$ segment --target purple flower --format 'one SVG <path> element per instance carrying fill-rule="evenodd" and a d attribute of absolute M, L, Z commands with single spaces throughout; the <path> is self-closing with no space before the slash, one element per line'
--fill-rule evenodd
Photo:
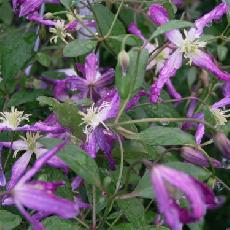
<path fill-rule="evenodd" d="M 226 136 L 224 133 L 219 132 L 214 135 L 214 142 L 217 147 L 221 152 L 226 159 L 230 159 L 230 141 Z"/>
<path fill-rule="evenodd" d="M 221 3 L 215 8 L 210 12 L 199 19 L 195 21 L 195 28 L 191 28 L 189 31 L 185 31 L 183 36 L 179 30 L 172 30 L 166 33 L 166 36 L 176 49 L 169 58 L 164 66 L 161 70 L 158 78 L 152 86 L 151 89 L 151 101 L 156 104 L 161 91 L 165 84 L 169 79 L 175 75 L 177 70 L 181 67 L 182 63 L 183 56 L 188 59 L 190 64 L 194 63 L 194 65 L 206 70 L 217 76 L 221 80 L 230 80 L 230 74 L 219 69 L 219 68 L 208 54 L 201 50 L 206 46 L 205 42 L 199 40 L 203 32 L 204 27 L 211 23 L 214 20 L 219 20 L 222 16 L 228 12 L 228 7 L 226 3 Z M 158 25 L 162 25 L 170 21 L 169 19 L 167 11 L 164 7 L 159 4 L 152 4 L 149 9 L 149 15 L 151 19 L 154 23 Z"/>
<path fill-rule="evenodd" d="M 182 147 L 181 150 L 181 155 L 184 160 L 190 163 L 203 167 L 210 167 L 210 166 L 214 168 L 223 168 L 223 166 L 221 162 L 213 158 L 205 156 L 204 153 L 201 152 L 193 148 L 189 147 Z"/>
<path fill-rule="evenodd" d="M 85 125 L 83 131 L 86 135 L 86 142 L 83 148 L 84 148 L 91 157 L 95 159 L 98 148 L 100 148 L 105 154 L 109 161 L 111 168 L 114 168 L 115 163 L 111 154 L 113 140 L 117 139 L 110 129 L 106 126 L 105 121 L 116 116 L 119 110 L 120 100 L 118 93 L 116 91 L 112 91 L 107 93 L 105 97 L 100 100 L 97 105 L 94 104 L 84 112 L 79 112 L 82 117 L 82 125 Z"/>
<path fill-rule="evenodd" d="M 166 223 L 169 225 L 172 230 L 182 230 L 182 225 L 187 223 L 194 222 L 201 219 L 205 215 L 207 208 L 214 208 L 218 206 L 219 202 L 211 190 L 204 184 L 192 177 L 183 172 L 161 165 L 157 165 L 152 168 L 151 174 L 151 178 L 153 187 L 158 205 L 159 211 L 164 215 Z M 179 203 L 180 199 L 177 198 L 180 193 L 181 194 L 179 198 L 185 198 L 188 202 L 188 207 L 186 208 L 180 206 Z M 176 192 L 179 191 L 179 194 Z"/>
<path fill-rule="evenodd" d="M 79 90 L 80 92 L 81 98 L 85 98 L 89 97 L 94 99 L 95 100 L 99 99 L 101 96 L 102 91 L 107 87 L 108 87 L 113 83 L 114 79 L 114 71 L 112 68 L 103 70 L 99 69 L 98 59 L 96 55 L 97 54 L 91 53 L 86 58 L 86 62 L 84 66 L 78 65 L 77 66 L 79 70 L 83 74 L 83 78 L 77 76 L 75 80 L 73 81 L 72 82 L 72 87 L 71 85 L 72 90 Z"/>
<path fill-rule="evenodd" d="M 34 217 L 31 217 L 24 207 L 38 211 L 40 217 L 43 213 L 44 216 L 53 215 L 57 215 L 63 218 L 70 218 L 74 217 L 79 214 L 81 206 L 83 208 L 83 202 L 74 201 L 70 201 L 59 197 L 54 194 L 57 188 L 65 184 L 62 182 L 55 182 L 53 183 L 41 181 L 30 181 L 33 176 L 40 170 L 47 161 L 53 157 L 59 150 L 63 148 L 66 143 L 64 142 L 59 144 L 55 147 L 49 151 L 37 160 L 32 168 L 25 173 L 20 179 L 18 179 L 14 186 L 10 187 L 10 189 L 8 185 L 8 195 L 5 196 L 2 201 L 3 205 L 15 205 L 25 218 L 30 222 L 34 229 L 39 230 L 44 229 L 42 224 Z"/>
<path fill-rule="evenodd" d="M 0 145 L 0 186 L 5 186 L 6 184 L 6 180 L 3 167 L 2 166 L 2 150 L 3 146 Z"/>

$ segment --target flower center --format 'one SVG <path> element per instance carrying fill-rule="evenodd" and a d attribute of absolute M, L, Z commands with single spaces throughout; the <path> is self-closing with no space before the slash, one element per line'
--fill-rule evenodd
<path fill-rule="evenodd" d="M 35 134 L 28 132 L 26 133 L 26 137 L 20 137 L 27 143 L 28 147 L 28 150 L 32 152 L 36 152 L 36 149 L 39 147 L 41 147 L 41 144 L 37 142 L 38 139 L 42 137 L 39 133 L 35 133 Z"/>
<path fill-rule="evenodd" d="M 19 126 L 21 122 L 25 120 L 28 121 L 29 119 L 30 114 L 24 114 L 24 112 L 22 111 L 18 111 L 15 107 L 11 107 L 11 112 L 1 112 L 0 115 L 1 116 L 0 119 L 2 122 L 2 124 L 4 124 L 8 127 L 14 129 L 15 129 Z"/>
<path fill-rule="evenodd" d="M 82 121 L 84 121 L 80 124 L 85 124 L 83 131 L 87 136 L 87 140 L 88 138 L 88 137 L 95 129 L 95 128 L 101 124 L 107 129 L 109 128 L 105 125 L 104 121 L 106 118 L 106 116 L 111 107 L 111 104 L 107 102 L 103 102 L 103 103 L 101 106 L 97 107 L 96 108 L 94 103 L 90 108 L 87 109 L 86 113 L 82 112 L 79 112 L 79 113 L 82 117 Z"/>
<path fill-rule="evenodd" d="M 213 109 L 211 107 L 210 111 L 211 111 L 213 115 L 217 125 L 222 126 L 226 124 L 227 122 L 227 118 L 230 117 L 230 114 L 225 114 L 229 112 L 230 112 L 230 108 L 229 110 Z"/>
<path fill-rule="evenodd" d="M 57 21 L 54 28 L 50 28 L 49 30 L 51 34 L 52 33 L 55 34 L 51 37 L 50 42 L 52 42 L 56 44 L 57 43 L 57 39 L 60 38 L 63 42 L 68 43 L 66 40 L 67 37 L 69 37 L 73 39 L 72 35 L 66 31 L 65 27 L 65 23 L 64 20 L 57 20 Z"/>
<path fill-rule="evenodd" d="M 200 48 L 204 48 L 205 47 L 207 43 L 203 41 L 199 41 L 199 37 L 195 36 L 195 30 L 193 34 L 190 30 L 190 32 L 187 32 L 185 29 L 184 32 L 185 37 L 182 44 L 180 48 L 181 48 L 181 52 L 183 52 L 185 58 L 190 59 L 189 62 L 190 66 L 192 61 L 192 57 Z"/>

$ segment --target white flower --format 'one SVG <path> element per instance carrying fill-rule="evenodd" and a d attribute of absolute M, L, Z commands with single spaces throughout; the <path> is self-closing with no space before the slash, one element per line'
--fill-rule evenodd
<path fill-rule="evenodd" d="M 225 114 L 229 112 L 230 112 L 230 108 L 229 110 L 222 110 L 217 108 L 213 109 L 215 108 L 211 108 L 210 110 L 213 115 L 217 125 L 219 126 L 223 126 L 224 125 L 228 122 L 227 119 L 229 116 L 230 118 L 230 114 Z"/>
<path fill-rule="evenodd" d="M 29 118 L 30 114 L 24 114 L 24 112 L 22 111 L 18 111 L 15 107 L 11 107 L 11 111 L 9 112 L 1 112 L 0 115 L 1 125 L 4 126 L 4 125 L 9 128 L 13 129 L 13 130 L 20 126 L 21 122 L 24 121 L 29 121 Z"/>
<path fill-rule="evenodd" d="M 59 37 L 63 42 L 67 43 L 66 38 L 69 37 L 73 39 L 72 35 L 66 31 L 65 26 L 65 21 L 63 20 L 57 20 L 57 21 L 54 28 L 50 28 L 49 30 L 51 34 L 52 33 L 55 34 L 51 37 L 50 42 L 52 42 L 56 44 Z"/>
<path fill-rule="evenodd" d="M 95 107 L 95 104 L 94 104 L 89 108 L 87 109 L 86 113 L 82 112 L 79 112 L 79 113 L 82 117 L 82 121 L 84 121 L 80 124 L 85 124 L 83 131 L 87 136 L 87 140 L 89 136 L 101 123 L 107 130 L 108 128 L 104 122 L 106 120 L 107 116 L 108 113 L 111 108 L 111 104 L 107 102 L 103 102 L 99 107 Z"/>

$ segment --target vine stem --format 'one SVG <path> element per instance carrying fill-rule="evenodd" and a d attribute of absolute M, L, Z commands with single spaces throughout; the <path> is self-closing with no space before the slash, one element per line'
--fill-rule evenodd
<path fill-rule="evenodd" d="M 112 126 L 121 125 L 125 125 L 141 123 L 154 122 L 188 122 L 201 123 L 212 129 L 214 131 L 216 131 L 216 128 L 212 125 L 209 123 L 205 121 L 199 120 L 201 119 L 189 118 L 146 118 L 142 119 L 139 119 L 135 120 L 127 121 L 116 123 Z"/>
<path fill-rule="evenodd" d="M 92 226 L 92 230 L 96 230 L 97 226 L 96 228 L 96 186 L 93 186 L 92 192 L 93 198 L 93 202 L 91 203 L 93 203 L 92 218 L 92 222 L 93 222 Z"/>

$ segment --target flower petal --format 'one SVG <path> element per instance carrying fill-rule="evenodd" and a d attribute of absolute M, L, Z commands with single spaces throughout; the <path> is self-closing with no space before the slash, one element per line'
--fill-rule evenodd
<path fill-rule="evenodd" d="M 153 103 L 156 103 L 165 84 L 166 83 L 167 83 L 170 78 L 171 77 L 175 75 L 177 70 L 181 67 L 182 63 L 182 55 L 179 50 L 176 50 L 170 57 L 166 62 L 164 67 L 161 70 L 158 78 L 151 87 L 151 93 L 150 98 Z"/>
<path fill-rule="evenodd" d="M 197 66 L 210 72 L 215 75 L 218 79 L 223 80 L 230 80 L 230 74 L 219 69 L 219 68 L 208 54 L 200 50 L 196 52 L 196 54 L 192 56 L 192 60 L 193 64 Z"/>

